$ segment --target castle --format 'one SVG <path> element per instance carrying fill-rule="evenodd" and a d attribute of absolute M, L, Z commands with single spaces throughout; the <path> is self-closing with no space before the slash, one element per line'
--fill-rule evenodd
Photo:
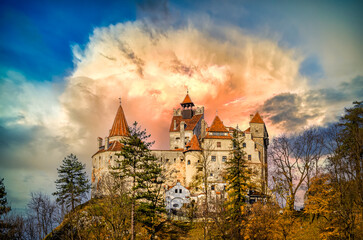
<path fill-rule="evenodd" d="M 194 177 L 199 170 L 198 163 L 203 160 L 208 162 L 208 188 L 212 194 L 217 195 L 224 192 L 226 184 L 223 177 L 223 171 L 225 167 L 225 163 L 230 156 L 230 152 L 232 148 L 232 141 L 233 131 L 238 131 L 240 136 L 243 137 L 243 146 L 249 167 L 254 172 L 253 181 L 255 182 L 259 192 L 265 193 L 267 188 L 267 150 L 269 143 L 269 139 L 267 129 L 265 124 L 258 112 L 250 117 L 249 128 L 243 131 L 236 128 L 225 126 L 219 116 L 216 115 L 210 127 L 204 119 L 204 107 L 199 107 L 195 106 L 188 93 L 181 104 L 181 108 L 175 109 L 174 108 L 169 130 L 169 138 L 170 148 L 167 150 L 152 150 L 152 152 L 162 163 L 167 172 L 168 176 L 165 190 L 167 195 L 170 199 L 166 201 L 172 200 L 174 194 L 180 195 L 178 190 L 173 188 L 177 185 L 181 186 L 179 190 L 182 194 L 182 188 L 192 197 L 197 197 L 201 195 L 202 186 L 194 185 Z M 109 166 L 114 166 L 116 159 L 122 148 L 120 141 L 128 137 L 129 133 L 127 122 L 121 103 L 118 110 L 108 137 L 104 139 L 98 137 L 98 150 L 92 157 L 92 196 L 94 197 L 102 192 L 100 184 L 105 177 L 109 172 Z M 179 202 L 186 202 L 182 198 Z M 173 192 L 167 192 L 171 188 Z"/>

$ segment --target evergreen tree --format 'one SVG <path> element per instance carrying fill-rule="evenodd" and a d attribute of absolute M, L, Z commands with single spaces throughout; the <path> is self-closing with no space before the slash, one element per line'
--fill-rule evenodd
<path fill-rule="evenodd" d="M 247 194 L 250 187 L 249 183 L 250 177 L 250 172 L 247 166 L 245 157 L 245 153 L 242 148 L 244 139 L 243 139 L 238 131 L 234 131 L 232 140 L 233 148 L 230 154 L 230 158 L 226 162 L 226 175 L 228 198 L 226 205 L 227 209 L 228 209 L 231 222 L 235 229 L 231 229 L 232 231 L 233 238 L 237 239 L 241 239 L 241 231 L 243 222 L 242 222 L 246 215 L 245 208 L 247 200 Z"/>
<path fill-rule="evenodd" d="M 70 207 L 72 211 L 77 205 L 81 203 L 82 199 L 84 199 L 86 194 L 89 190 L 91 186 L 87 178 L 86 179 L 85 165 L 78 161 L 78 159 L 75 155 L 71 154 L 64 159 L 62 165 L 57 169 L 59 178 L 55 181 L 57 190 L 53 195 L 57 196 L 56 202 L 63 204 L 68 208 Z"/>
<path fill-rule="evenodd" d="M 7 204 L 7 196 L 6 198 L 7 193 L 6 192 L 4 182 L 3 184 L 4 178 L 3 178 L 1 179 L 0 180 L 0 217 L 4 214 L 8 213 L 11 209 Z"/>
<path fill-rule="evenodd" d="M 136 212 L 134 207 L 138 205 L 137 211 L 138 221 L 142 223 L 149 233 L 152 239 L 162 226 L 160 219 L 161 213 L 164 212 L 164 206 L 162 188 L 163 179 L 161 178 L 162 168 L 156 157 L 154 157 L 149 149 L 152 146 L 153 142 L 148 142 L 150 135 L 146 133 L 146 130 L 141 130 L 136 121 L 131 128 L 130 126 L 130 136 L 121 141 L 123 147 L 120 154 L 121 158 L 116 159 L 117 166 L 112 168 L 114 177 L 123 179 L 125 181 L 131 183 L 130 190 L 130 194 L 132 203 L 131 216 L 131 239 L 135 239 L 135 233 L 134 229 Z"/>

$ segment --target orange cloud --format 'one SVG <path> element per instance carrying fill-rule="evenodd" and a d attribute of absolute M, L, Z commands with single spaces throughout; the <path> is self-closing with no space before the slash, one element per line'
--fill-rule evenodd
<path fill-rule="evenodd" d="M 82 50 L 78 47 L 74 46 L 75 70 L 68 80 L 66 90 L 60 98 L 69 123 L 65 127 L 65 131 L 69 134 L 68 139 L 77 142 L 80 148 L 84 143 L 95 140 L 97 136 L 107 135 L 118 105 L 118 98 L 122 97 L 124 110 L 129 124 L 136 120 L 151 133 L 156 142 L 155 148 L 168 148 L 168 130 L 173 108 L 177 108 L 188 90 L 195 104 L 205 106 L 207 122 L 211 122 L 217 110 L 219 115 L 226 125 L 246 126 L 250 113 L 254 112 L 264 101 L 281 92 L 298 91 L 305 88 L 305 81 L 298 74 L 300 59 L 292 50 L 281 48 L 275 41 L 259 38 L 245 34 L 238 28 L 226 27 L 218 29 L 219 37 L 214 37 L 209 32 L 190 26 L 179 29 L 170 28 L 164 31 L 144 22 L 131 22 L 95 29 L 86 47 Z"/>

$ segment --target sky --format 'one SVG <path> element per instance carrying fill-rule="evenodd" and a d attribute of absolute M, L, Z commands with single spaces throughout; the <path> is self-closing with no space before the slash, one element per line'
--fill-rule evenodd
<path fill-rule="evenodd" d="M 91 157 L 97 150 L 97 137 L 107 136 L 117 110 L 120 98 L 129 125 L 136 121 L 150 133 L 155 142 L 154 149 L 168 149 L 168 134 L 173 108 L 177 108 L 188 90 L 191 98 L 197 106 L 205 106 L 205 118 L 210 125 L 217 112 L 225 125 L 247 128 L 249 115 L 259 111 L 265 121 L 271 138 L 283 133 L 299 132 L 310 126 L 323 126 L 336 121 L 344 112 L 344 108 L 352 106 L 352 101 L 363 100 L 363 33 L 362 2 L 355 1 L 133 1 L 12 1 L 2 0 L 0 6 L 0 176 L 4 178 L 10 204 L 14 208 L 24 208 L 30 198 L 30 193 L 41 191 L 48 194 L 54 192 L 57 169 L 68 154 L 73 153 L 85 164 L 89 176 L 91 171 Z"/>

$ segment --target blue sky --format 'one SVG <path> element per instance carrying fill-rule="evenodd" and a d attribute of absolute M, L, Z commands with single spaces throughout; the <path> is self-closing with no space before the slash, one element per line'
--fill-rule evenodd
<path fill-rule="evenodd" d="M 192 98 L 207 108 L 206 119 L 210 122 L 217 108 L 226 124 L 244 126 L 251 111 L 259 110 L 265 118 L 272 136 L 290 130 L 298 131 L 313 124 L 323 126 L 337 120 L 345 108 L 363 96 L 363 34 L 362 3 L 357 1 L 137 1 L 0 1 L 0 131 L 0 177 L 4 177 L 10 200 L 14 207 L 25 207 L 31 191 L 42 191 L 49 194 L 55 191 L 56 169 L 67 154 L 74 152 L 86 165 L 90 174 L 90 158 L 96 147 L 96 137 L 107 133 L 117 108 L 118 97 L 122 96 L 125 100 L 123 104 L 129 123 L 136 120 L 142 123 L 153 135 L 159 148 L 167 148 L 167 132 L 171 110 L 189 87 Z M 145 103 L 150 104 L 152 119 L 145 119 Z"/>

